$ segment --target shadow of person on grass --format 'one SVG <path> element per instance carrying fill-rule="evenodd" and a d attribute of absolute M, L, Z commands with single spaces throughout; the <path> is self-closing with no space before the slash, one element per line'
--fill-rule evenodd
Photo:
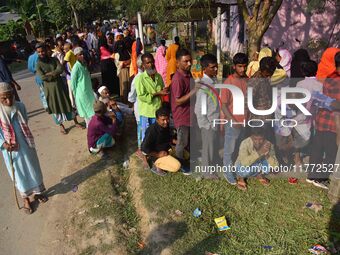
<path fill-rule="evenodd" d="M 157 255 L 161 254 L 164 250 L 168 248 L 178 239 L 185 235 L 187 231 L 187 224 L 184 222 L 180 222 L 172 221 L 158 226 L 150 233 L 145 242 L 147 246 L 137 254 L 142 255 Z M 170 250 L 169 252 L 164 253 L 167 254 L 171 254 Z"/>
<path fill-rule="evenodd" d="M 180 254 L 191 255 L 196 255 L 201 254 L 203 255 L 209 253 L 207 252 L 214 253 L 218 253 L 217 250 L 218 249 L 223 237 L 221 234 L 216 233 L 214 234 L 213 234 L 199 242 L 193 247 L 189 250 L 186 251 Z"/>
<path fill-rule="evenodd" d="M 62 178 L 60 182 L 49 188 L 48 189 L 45 194 L 49 197 L 51 197 L 58 194 L 65 194 L 73 190 L 75 192 L 77 191 L 78 185 L 82 183 L 88 179 L 89 178 L 95 175 L 103 170 L 113 164 L 112 160 L 104 160 L 98 159 L 97 161 L 92 163 L 88 165 L 76 172 L 64 178 Z"/>
<path fill-rule="evenodd" d="M 329 243 L 333 244 L 335 249 L 333 249 L 335 250 L 330 252 L 333 254 L 340 254 L 340 201 L 339 201 L 333 206 L 332 211 L 332 213 L 329 224 Z"/>

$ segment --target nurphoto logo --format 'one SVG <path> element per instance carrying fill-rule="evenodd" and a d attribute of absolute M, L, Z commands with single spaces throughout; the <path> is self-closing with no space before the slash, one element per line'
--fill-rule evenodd
<path fill-rule="evenodd" d="M 257 116 L 267 116 L 273 114 L 280 105 L 280 112 L 282 116 L 287 116 L 287 105 L 293 105 L 305 115 L 309 116 L 313 115 L 305 108 L 304 104 L 308 102 L 311 98 L 311 93 L 307 89 L 292 87 L 284 87 L 280 89 L 280 93 L 278 93 L 278 88 L 272 88 L 272 106 L 268 109 L 255 109 L 253 101 L 253 88 L 249 87 L 247 90 L 247 107 L 251 113 Z M 215 93 L 206 93 L 202 97 L 201 106 L 202 115 L 207 115 L 207 96 L 212 97 L 217 96 L 221 109 L 221 100 L 215 89 L 228 89 L 231 93 L 233 97 L 233 115 L 245 115 L 245 97 L 241 89 L 231 84 L 216 84 L 213 89 L 211 86 L 204 84 L 205 87 L 207 87 Z M 239 122 L 233 122 L 232 120 L 222 119 L 214 119 L 213 122 L 214 127 L 217 125 L 225 125 L 229 123 L 231 126 L 236 125 L 240 125 L 252 127 L 260 127 L 264 125 L 264 122 L 271 122 L 273 127 L 275 122 L 280 121 L 281 126 L 289 127 L 293 127 L 297 126 L 297 121 L 293 119 L 286 119 L 282 120 L 276 119 L 251 119 L 247 121 Z M 304 95 L 299 98 L 289 98 L 288 94 L 295 94 Z M 216 101 L 213 97 L 214 102 Z"/>

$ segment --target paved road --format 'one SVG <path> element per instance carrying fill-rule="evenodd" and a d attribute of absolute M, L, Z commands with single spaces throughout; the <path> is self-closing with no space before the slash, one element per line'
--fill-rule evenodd
<path fill-rule="evenodd" d="M 1 168 L 0 173 L 0 254 L 12 255 L 31 254 L 41 254 L 42 247 L 48 248 L 51 243 L 48 243 L 49 239 L 52 242 L 57 239 L 60 233 L 56 230 L 51 221 L 51 215 L 57 213 L 62 215 L 64 210 L 56 205 L 59 196 L 53 196 L 47 204 L 40 205 L 32 215 L 27 215 L 21 210 L 17 210 L 14 198 L 12 183 L 9 177 L 1 156 L 0 163 Z M 85 147 L 86 143 L 86 131 L 75 128 L 71 128 L 69 135 L 63 135 L 59 133 L 59 127 L 54 124 L 51 117 L 42 108 L 39 98 L 38 89 L 35 84 L 34 79 L 27 71 L 22 71 L 14 76 L 17 81 L 22 87 L 19 96 L 26 106 L 30 118 L 29 123 L 30 127 L 35 138 L 37 150 L 44 177 L 44 181 L 47 188 L 59 183 L 60 180 L 67 171 L 68 161 L 70 161 L 70 155 L 74 155 L 75 151 Z M 65 125 L 70 127 L 74 124 L 71 122 Z M 66 194 L 60 196 L 68 196 Z M 53 252 L 51 254 L 58 254 Z"/>

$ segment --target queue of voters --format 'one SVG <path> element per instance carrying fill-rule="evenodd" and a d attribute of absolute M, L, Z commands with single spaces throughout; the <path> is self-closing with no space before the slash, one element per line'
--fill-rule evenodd
<path fill-rule="evenodd" d="M 62 135 L 67 135 L 68 131 L 62 123 L 72 120 L 78 129 L 87 129 L 88 152 L 105 160 L 112 154 L 110 148 L 115 146 L 117 137 L 121 136 L 125 129 L 136 128 L 136 135 L 127 139 L 136 139 L 137 149 L 136 154 L 144 165 L 154 173 L 163 177 L 171 173 L 180 172 L 185 175 L 195 174 L 211 180 L 223 178 L 231 185 L 243 191 L 247 190 L 247 178 L 255 177 L 263 185 L 270 186 L 270 169 L 280 165 L 292 165 L 296 168 L 303 168 L 305 164 L 334 164 L 339 161 L 340 116 L 339 112 L 340 90 L 340 49 L 330 47 L 325 50 L 318 64 L 313 60 L 306 49 L 299 49 L 294 52 L 284 48 L 274 49 L 267 47 L 261 49 L 252 61 L 243 51 L 232 55 L 232 70 L 225 79 L 218 78 L 218 62 L 215 55 L 207 52 L 201 54 L 199 64 L 203 70 L 199 78 L 193 76 L 191 72 L 193 60 L 192 52 L 186 49 L 178 36 L 174 37 L 173 43 L 167 46 L 164 38 L 160 39 L 154 53 L 147 52 L 139 37 L 129 25 L 119 27 L 99 26 L 76 31 L 71 29 L 43 41 L 31 41 L 33 52 L 28 61 L 28 70 L 34 74 L 42 106 L 58 126 Z M 1 58 L 1 96 L 0 137 L 3 143 L 1 149 L 11 178 L 15 179 L 17 187 L 24 201 L 24 208 L 27 213 L 32 213 L 29 196 L 46 203 L 47 198 L 44 194 L 43 171 L 40 167 L 24 104 L 19 101 L 20 87 L 13 78 L 5 63 Z M 300 88 L 310 92 L 312 98 L 302 105 L 312 114 L 306 117 L 296 105 L 285 105 L 286 114 L 282 114 L 282 106 L 280 102 L 271 113 L 258 115 L 246 103 L 243 114 L 235 114 L 235 95 L 231 90 L 218 88 L 218 84 L 232 85 L 242 93 L 245 101 L 249 103 L 248 89 L 252 91 L 251 97 L 252 107 L 257 110 L 266 110 L 272 107 L 274 96 L 280 97 L 284 88 Z M 329 189 L 330 172 L 317 172 L 309 169 L 306 181 L 319 188 Z M 220 174 L 212 171 L 195 171 L 199 165 L 201 170 L 217 164 L 224 166 L 227 170 Z M 133 113 L 136 127 L 129 126 L 125 119 Z M 102 78 L 90 78 L 96 67 Z M 301 95 L 291 94 L 292 99 L 299 100 Z M 12 177 L 10 159 L 16 170 Z M 224 120 L 224 125 L 216 125 L 217 121 Z M 297 124 L 289 126 L 283 123 L 293 122 Z"/>

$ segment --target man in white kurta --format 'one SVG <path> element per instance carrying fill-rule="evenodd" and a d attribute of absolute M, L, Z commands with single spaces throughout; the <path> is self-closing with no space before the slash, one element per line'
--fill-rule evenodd
<path fill-rule="evenodd" d="M 40 202 L 46 202 L 48 198 L 41 194 L 45 189 L 43 182 L 43 178 L 34 142 L 33 137 L 27 124 L 28 119 L 26 109 L 23 103 L 15 101 L 13 91 L 9 84 L 5 83 L 0 83 L 0 146 L 9 175 L 13 181 L 11 159 L 13 163 L 16 188 L 18 189 L 23 199 L 24 205 L 23 209 L 26 213 L 31 214 L 32 210 L 29 196 L 34 195 L 34 199 Z"/>

